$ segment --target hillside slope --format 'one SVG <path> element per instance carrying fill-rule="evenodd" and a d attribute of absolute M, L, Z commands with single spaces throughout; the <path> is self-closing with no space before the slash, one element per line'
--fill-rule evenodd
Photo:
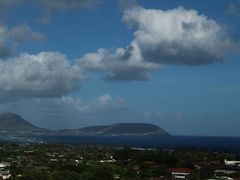
<path fill-rule="evenodd" d="M 12 113 L 5 113 L 0 115 L 0 131 L 7 131 L 11 132 L 24 131 L 41 131 L 44 129 L 38 128 L 39 127 L 33 125 L 25 120 L 20 116 L 16 114 Z"/>
<path fill-rule="evenodd" d="M 78 129 L 68 129 L 60 131 L 63 133 L 76 134 L 98 135 L 150 135 L 154 134 L 161 135 L 168 134 L 165 130 L 160 127 L 153 124 L 145 123 L 119 123 L 117 124 L 106 125 L 92 126 L 86 127 Z"/>

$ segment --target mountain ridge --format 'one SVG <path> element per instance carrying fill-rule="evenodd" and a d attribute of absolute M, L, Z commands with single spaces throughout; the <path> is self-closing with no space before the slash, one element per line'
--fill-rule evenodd
<path fill-rule="evenodd" d="M 44 129 L 36 126 L 25 120 L 20 116 L 18 114 L 12 113 L 3 113 L 5 114 L 0 114 L 0 131 L 16 132 L 17 131 L 43 131 Z"/>
<path fill-rule="evenodd" d="M 153 124 L 147 123 L 118 123 L 107 125 L 101 125 L 89 126 L 81 128 L 73 129 L 51 130 L 40 128 L 32 124 L 24 119 L 20 116 L 14 113 L 3 113 L 5 114 L 0 114 L 0 132 L 18 132 L 35 133 L 47 135 L 155 135 L 155 134 L 159 135 L 163 135 L 168 134 L 165 130 L 158 126 Z"/>
<path fill-rule="evenodd" d="M 141 135 L 160 134 L 158 135 L 168 134 L 165 130 L 158 126 L 153 124 L 147 123 L 117 123 L 115 124 L 105 125 L 101 125 L 89 126 L 81 128 L 75 129 L 68 129 L 58 131 L 63 133 L 66 132 L 74 134 L 84 134 L 89 135 L 87 134 L 96 135 Z"/>

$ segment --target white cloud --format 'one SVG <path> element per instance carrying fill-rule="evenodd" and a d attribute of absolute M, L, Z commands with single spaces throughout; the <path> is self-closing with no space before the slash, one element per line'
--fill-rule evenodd
<path fill-rule="evenodd" d="M 103 95 L 97 97 L 96 99 L 92 100 L 85 101 L 80 98 L 75 98 L 71 96 L 63 96 L 59 98 L 55 98 L 39 99 L 36 100 L 37 106 L 42 109 L 51 109 L 51 112 L 57 112 L 57 114 L 62 113 L 71 114 L 71 113 L 80 115 L 81 114 L 89 114 L 94 116 L 97 114 L 106 112 L 108 113 L 112 111 L 123 109 L 125 105 L 123 100 L 120 98 L 110 96 L 112 95 L 107 94 L 103 94 Z"/>
<path fill-rule="evenodd" d="M 9 31 L 9 36 L 18 42 L 27 41 L 41 41 L 45 40 L 46 36 L 38 32 L 34 32 L 26 25 L 20 25 L 22 26 L 18 26 L 12 27 Z"/>
<path fill-rule="evenodd" d="M 111 96 L 109 94 L 105 94 L 103 95 L 98 97 L 97 100 L 101 103 L 99 104 L 105 105 L 112 101 L 113 100 Z"/>
<path fill-rule="evenodd" d="M 159 64 L 149 62 L 145 62 L 142 58 L 140 52 L 136 49 L 127 48 L 127 49 L 122 48 L 118 48 L 115 52 L 111 53 L 109 50 L 105 49 L 100 49 L 95 53 L 89 53 L 85 54 L 82 58 L 79 59 L 79 65 L 82 67 L 99 71 L 102 71 L 106 73 L 105 80 L 115 80 L 122 81 L 143 80 L 147 80 L 148 78 L 148 71 L 157 69 L 161 67 Z"/>
<path fill-rule="evenodd" d="M 153 9 L 146 9 L 139 7 L 125 10 L 123 18 L 124 22 L 132 26 L 136 26 L 138 28 L 134 33 L 134 39 L 133 43 L 141 50 L 144 60 L 151 62 L 157 62 L 163 64 L 173 64 L 198 65 L 209 64 L 219 62 L 223 62 L 226 54 L 233 48 L 233 44 L 224 32 L 224 28 L 215 21 L 199 14 L 196 10 L 187 10 L 182 7 L 166 11 Z"/>
<path fill-rule="evenodd" d="M 124 119 L 126 111 L 126 105 L 123 99 L 119 97 L 115 97 L 107 93 L 96 97 L 92 97 L 92 99 L 85 100 L 80 97 L 74 97 L 69 95 L 58 97 L 47 97 L 43 98 L 39 97 L 33 98 L 21 98 L 17 100 L 3 102 L 1 97 L 0 106 L 0 114 L 7 112 L 13 112 L 18 114 L 22 116 L 32 123 L 41 127 L 53 129 L 72 128 L 76 128 L 86 126 L 97 123 L 102 124 L 106 123 L 107 124 L 114 122 L 122 121 Z M 129 117 L 133 116 L 126 116 Z"/>
<path fill-rule="evenodd" d="M 60 53 L 54 52 L 42 52 L 36 55 L 32 55 L 27 53 L 22 53 L 17 57 L 9 59 L 5 61 L 0 61 L 0 92 L 4 94 L 9 94 L 23 96 L 60 96 L 75 90 L 80 87 L 80 83 L 84 78 L 79 67 L 70 63 L 66 56 Z"/>
<path fill-rule="evenodd" d="M 105 95 L 98 96 L 96 101 L 93 103 L 95 107 L 95 109 L 105 109 L 103 108 L 112 109 L 122 109 L 124 106 L 124 101 L 120 98 L 113 97 L 109 94 L 103 94 Z"/>
<path fill-rule="evenodd" d="M 13 54 L 18 44 L 25 41 L 42 41 L 46 38 L 45 35 L 42 34 L 38 32 L 33 31 L 26 25 L 15 26 L 10 28 L 5 25 L 0 25 L 0 58 L 4 58 L 9 56 Z"/>
<path fill-rule="evenodd" d="M 94 53 L 89 53 L 80 58 L 80 64 L 87 68 L 105 72 L 106 76 L 105 77 L 106 80 L 121 80 L 125 81 L 138 80 L 148 80 L 148 73 L 153 70 L 158 69 L 168 64 L 178 64 L 194 66 L 195 65 L 203 65 L 215 63 L 221 63 L 225 61 L 225 57 L 234 50 L 235 46 L 226 33 L 224 28 L 215 21 L 199 14 L 196 10 L 188 10 L 181 7 L 171 10 L 147 9 L 137 6 L 125 9 L 123 17 L 123 21 L 133 28 L 136 28 L 133 41 L 125 48 L 118 48 L 113 52 L 106 49 L 100 49 Z"/>

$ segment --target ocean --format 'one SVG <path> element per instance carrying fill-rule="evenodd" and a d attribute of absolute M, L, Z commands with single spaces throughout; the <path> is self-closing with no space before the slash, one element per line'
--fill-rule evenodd
<path fill-rule="evenodd" d="M 180 148 L 201 148 L 213 150 L 217 150 L 236 151 L 240 152 L 240 137 L 219 137 L 185 136 L 171 136 L 165 135 L 167 136 L 10 136 L 3 138 L 1 136 L 0 141 L 5 142 L 16 142 L 51 143 L 75 144 L 88 145 L 98 145 L 121 146 L 142 147 L 155 148 L 165 148 L 169 149 Z"/>

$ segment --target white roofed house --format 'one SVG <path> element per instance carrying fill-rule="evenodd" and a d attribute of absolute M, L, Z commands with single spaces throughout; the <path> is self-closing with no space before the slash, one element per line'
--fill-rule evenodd
<path fill-rule="evenodd" d="M 231 166 L 238 165 L 239 166 L 240 165 L 240 161 L 229 161 L 225 159 L 224 161 L 225 165 Z"/>
<path fill-rule="evenodd" d="M 9 171 L 10 170 L 0 170 L 0 177 L 3 179 L 8 179 L 12 176 L 11 175 Z"/>
<path fill-rule="evenodd" d="M 238 174 L 237 171 L 233 170 L 229 170 L 219 169 L 217 170 L 215 170 L 214 173 L 214 177 L 217 179 L 223 179 L 232 180 L 236 178 L 238 178 Z"/>
<path fill-rule="evenodd" d="M 115 163 L 116 161 L 113 157 L 112 155 L 110 158 L 111 159 L 100 160 L 100 163 Z"/>
<path fill-rule="evenodd" d="M 171 168 L 167 170 L 171 173 L 172 179 L 188 179 L 192 171 L 191 169 L 187 168 Z"/>
<path fill-rule="evenodd" d="M 10 166 L 10 163 L 5 162 L 1 162 L 0 165 L 0 177 L 3 179 L 9 179 L 11 176 L 10 172 L 8 171 L 10 170 L 5 169 Z"/>
<path fill-rule="evenodd" d="M 1 162 L 0 165 L 0 170 L 6 168 L 4 167 L 9 167 L 10 165 L 10 163 L 5 162 Z"/>

